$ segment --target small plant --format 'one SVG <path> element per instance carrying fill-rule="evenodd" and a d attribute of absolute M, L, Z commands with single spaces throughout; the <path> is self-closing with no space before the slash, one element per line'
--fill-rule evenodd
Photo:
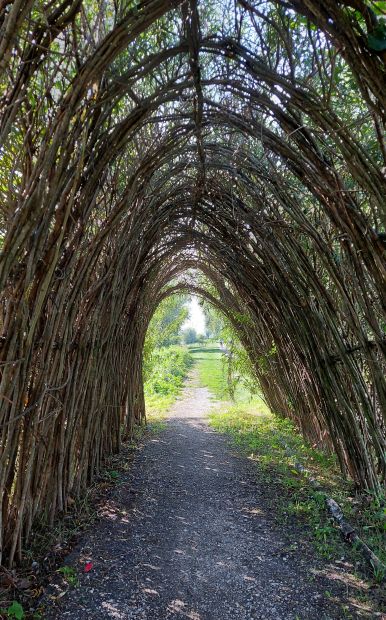
<path fill-rule="evenodd" d="M 327 542 L 328 538 L 334 533 L 334 528 L 328 525 L 320 525 L 315 528 L 314 533 L 316 539 L 323 542 Z"/>
<path fill-rule="evenodd" d="M 16 601 L 13 601 L 11 605 L 6 609 L 2 609 L 1 608 L 0 613 L 5 615 L 6 619 L 7 618 L 18 620 L 22 620 L 26 617 L 25 616 L 24 610 L 21 604 Z"/>
<path fill-rule="evenodd" d="M 386 576 L 386 572 L 384 568 L 385 567 L 375 566 L 373 562 L 371 562 L 373 570 L 374 578 L 375 582 L 379 584 L 380 584 L 385 580 Z"/>
<path fill-rule="evenodd" d="M 76 572 L 74 568 L 70 566 L 64 566 L 60 568 L 59 567 L 58 572 L 62 574 L 65 580 L 68 584 L 72 586 L 76 586 L 78 582 L 78 580 Z"/>
<path fill-rule="evenodd" d="M 107 476 L 113 481 L 117 481 L 119 477 L 119 472 L 115 470 L 110 470 L 106 472 Z"/>

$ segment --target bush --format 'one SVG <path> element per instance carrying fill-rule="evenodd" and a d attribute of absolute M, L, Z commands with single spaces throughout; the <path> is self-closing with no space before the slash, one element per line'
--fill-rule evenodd
<path fill-rule="evenodd" d="M 197 338 L 198 338 L 196 330 L 193 328 L 186 328 L 182 333 L 183 338 L 185 343 L 188 344 L 192 344 L 197 342 Z"/>
<path fill-rule="evenodd" d="M 182 387 L 184 379 L 193 360 L 187 349 L 181 346 L 170 346 L 153 350 L 151 357 L 146 362 L 145 374 L 146 378 L 145 385 L 145 393 L 149 395 L 153 394 L 166 395 L 176 395 Z"/>

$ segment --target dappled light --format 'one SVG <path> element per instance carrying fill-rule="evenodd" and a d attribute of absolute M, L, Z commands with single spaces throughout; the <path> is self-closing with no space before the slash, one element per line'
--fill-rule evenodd
<path fill-rule="evenodd" d="M 354 572 L 352 561 L 342 559 L 341 551 L 335 562 L 314 559 L 306 531 L 299 531 L 289 522 L 284 529 L 274 524 L 272 518 L 278 486 L 258 484 L 255 465 L 237 453 L 219 433 L 209 432 L 207 414 L 222 416 L 222 408 L 209 399 L 209 390 L 200 386 L 197 377 L 200 361 L 190 372 L 184 390 L 169 411 L 167 425 L 161 433 L 162 441 L 149 440 L 136 457 L 129 475 L 118 482 L 100 522 L 87 538 L 88 552 L 94 561 L 93 574 L 80 576 L 80 586 L 47 618 L 75 617 L 80 608 L 99 620 L 99 602 L 104 601 L 103 612 L 120 613 L 125 620 L 140 618 L 189 618 L 234 620 L 236 614 L 242 620 L 255 618 L 284 619 L 324 617 L 340 618 L 345 608 L 348 614 L 358 610 L 360 619 L 378 618 L 374 601 L 362 597 L 366 590 Z M 127 513 L 128 525 L 120 518 L 111 518 L 111 511 L 119 516 L 124 506 Z M 72 565 L 78 563 L 79 549 L 69 558 Z M 221 360 L 213 356 L 213 364 L 221 366 Z M 262 469 L 258 479 L 264 478 Z"/>
<path fill-rule="evenodd" d="M 336 455 L 342 474 L 356 486 L 380 498 L 386 478 L 385 282 L 386 106 L 385 3 L 362 0 L 183 1 L 144 0 L 140 2 L 75 0 L 44 2 L 0 2 L 0 194 L 2 311 L 0 417 L 0 563 L 21 562 L 35 525 L 50 528 L 101 472 L 109 455 L 116 454 L 146 418 L 144 385 L 154 402 L 164 394 L 164 412 L 170 404 L 170 383 L 180 390 L 190 360 L 175 349 L 173 365 L 164 376 L 154 370 L 165 362 L 152 337 L 155 322 L 169 346 L 174 322 L 183 324 L 185 300 L 191 295 L 221 312 L 240 342 L 227 352 L 251 370 L 267 406 L 299 429 L 310 444 Z M 185 617 L 199 620 L 200 614 L 176 595 L 170 602 Z M 199 410 L 177 432 L 200 428 Z M 104 602 L 107 617 L 120 617 L 121 610 L 110 601 Z M 112 505 L 105 505 L 105 518 L 122 520 Z M 212 350 L 198 346 L 193 349 L 199 360 Z M 162 304 L 168 304 L 171 320 L 163 324 Z M 208 464 L 206 470 L 215 476 L 217 468 Z M 233 375 L 227 381 L 234 397 Z M 215 376 L 217 394 L 224 388 Z M 153 439 L 154 450 L 164 444 Z M 157 596 L 149 585 L 148 596 Z"/>

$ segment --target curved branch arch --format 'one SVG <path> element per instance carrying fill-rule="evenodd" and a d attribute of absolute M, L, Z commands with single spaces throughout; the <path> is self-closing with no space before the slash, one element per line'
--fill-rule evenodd
<path fill-rule="evenodd" d="M 109 453 L 119 449 L 122 436 L 143 420 L 144 406 L 141 371 L 143 342 L 150 317 L 161 298 L 179 291 L 194 291 L 219 307 L 238 331 L 271 408 L 295 420 L 306 436 L 335 448 L 344 471 L 359 485 L 378 491 L 386 479 L 385 284 L 385 144 L 384 57 L 370 50 L 366 36 L 375 30 L 379 17 L 363 2 L 337 2 L 295 1 L 239 2 L 233 22 L 224 14 L 221 24 L 210 25 L 217 0 L 198 6 L 195 1 L 144 0 L 134 9 L 106 2 L 96 17 L 88 0 L 54 1 L 47 10 L 35 2 L 7 4 L 1 8 L 0 83 L 0 191 L 2 319 L 0 397 L 0 546 L 10 563 L 21 554 L 36 517 L 64 511 L 68 498 L 82 492 Z M 203 273 L 204 283 L 191 283 L 182 274 L 191 270 Z"/>

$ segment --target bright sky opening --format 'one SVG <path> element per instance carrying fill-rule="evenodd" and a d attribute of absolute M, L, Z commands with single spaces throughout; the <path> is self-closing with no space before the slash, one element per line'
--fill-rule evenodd
<path fill-rule="evenodd" d="M 193 296 L 189 299 L 187 304 L 189 311 L 189 316 L 183 325 L 183 329 L 187 328 L 191 328 L 195 329 L 198 334 L 205 334 L 206 324 L 205 316 L 203 311 L 198 301 L 197 297 Z"/>

